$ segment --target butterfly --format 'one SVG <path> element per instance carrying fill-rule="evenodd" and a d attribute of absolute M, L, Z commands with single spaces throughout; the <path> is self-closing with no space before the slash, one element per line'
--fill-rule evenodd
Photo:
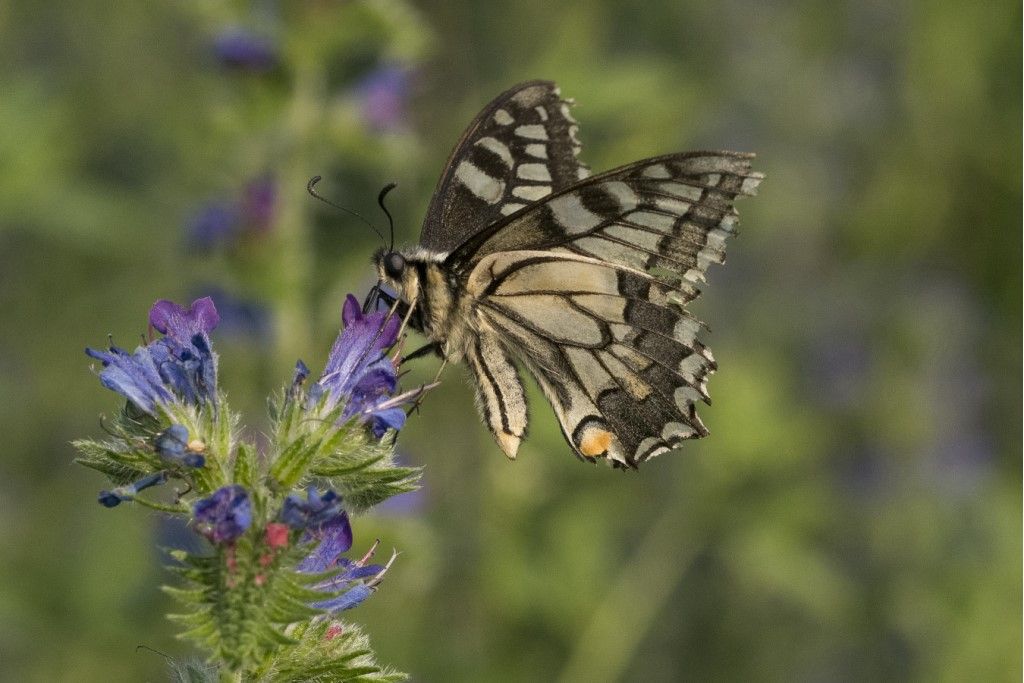
<path fill-rule="evenodd" d="M 464 361 L 472 372 L 481 415 L 504 453 L 513 459 L 527 430 L 526 395 L 517 364 L 533 375 L 555 412 L 565 438 L 579 459 L 631 468 L 688 440 L 709 434 L 696 411 L 697 401 L 710 402 L 705 383 L 717 366 L 711 351 L 696 338 L 703 325 L 684 309 L 697 295 L 709 263 L 724 263 L 725 240 L 737 231 L 736 197 L 754 194 L 763 174 L 751 171 L 752 154 L 729 152 L 687 152 L 648 158 L 595 176 L 579 159 L 578 125 L 556 84 L 544 80 L 518 84 L 492 100 L 469 125 L 449 158 L 429 206 L 418 246 L 408 250 L 381 249 L 374 258 L 380 281 L 394 290 L 411 327 L 421 332 L 444 361 Z"/>

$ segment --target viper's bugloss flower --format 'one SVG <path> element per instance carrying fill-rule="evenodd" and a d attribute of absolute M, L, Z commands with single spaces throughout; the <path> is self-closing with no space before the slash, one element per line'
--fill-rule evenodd
<path fill-rule="evenodd" d="M 273 177 L 268 174 L 256 178 L 248 183 L 243 189 L 243 194 L 240 209 L 246 227 L 250 232 L 257 233 L 265 232 L 272 226 L 277 204 L 277 185 Z"/>
<path fill-rule="evenodd" d="M 243 534 L 252 523 L 252 509 L 248 493 L 243 486 L 234 484 L 222 487 L 209 496 L 196 502 L 193 508 L 193 514 L 196 524 L 197 531 L 214 543 L 221 544 L 231 543 Z"/>
<path fill-rule="evenodd" d="M 132 354 L 112 344 L 106 352 L 88 347 L 85 351 L 87 355 L 101 361 L 104 369 L 99 373 L 101 384 L 125 397 L 137 407 L 147 413 L 153 414 L 158 404 L 171 402 L 174 397 L 162 378 L 159 367 L 152 353 L 149 345 L 138 347 Z"/>
<path fill-rule="evenodd" d="M 288 400 L 296 400 L 301 394 L 302 387 L 311 372 L 308 367 L 300 358 L 296 363 L 292 381 L 287 394 Z"/>
<path fill-rule="evenodd" d="M 301 562 L 298 568 L 301 571 L 315 573 L 322 572 L 336 565 L 338 558 L 351 548 L 353 539 L 352 531 L 347 513 L 339 510 L 329 519 L 317 526 L 308 530 L 305 539 L 318 541 L 317 548 Z"/>
<path fill-rule="evenodd" d="M 277 50 L 273 42 L 268 39 L 238 27 L 224 29 L 215 39 L 213 47 L 215 56 L 222 65 L 228 68 L 243 71 L 258 73 L 266 72 L 274 68 L 278 60 Z"/>
<path fill-rule="evenodd" d="M 233 240 L 240 230 L 241 218 L 238 208 L 233 201 L 215 200 L 201 206 L 187 222 L 186 227 L 186 235 L 188 247 L 200 252 L 208 251 L 219 245 Z"/>
<path fill-rule="evenodd" d="M 155 414 L 157 406 L 179 399 L 189 404 L 216 403 L 216 357 L 212 351 L 208 334 L 218 324 L 219 318 L 212 300 L 207 297 L 195 301 L 188 309 L 166 300 L 157 301 L 149 312 L 150 326 L 162 333 L 164 337 L 139 347 L 132 354 L 112 344 L 107 351 L 86 348 L 87 355 L 101 361 L 104 368 L 99 374 L 101 382 L 104 386 L 119 393 L 145 412 Z"/>
<path fill-rule="evenodd" d="M 398 66 L 389 65 L 379 67 L 366 75 L 356 87 L 356 92 L 360 99 L 362 117 L 370 127 L 380 131 L 392 131 L 402 127 L 406 119 L 406 103 L 409 95 L 411 76 L 410 70 Z"/>
<path fill-rule="evenodd" d="M 335 593 L 342 592 L 334 597 L 323 601 L 313 603 L 313 607 L 333 613 L 353 608 L 371 596 L 398 555 L 394 553 L 386 565 L 366 564 L 374 555 L 378 544 L 374 543 L 370 550 L 359 560 L 354 561 L 341 557 L 336 558 L 333 567 L 340 567 L 341 571 L 329 579 L 315 586 L 318 590 Z"/>
<path fill-rule="evenodd" d="M 309 390 L 309 396 L 315 402 L 325 395 L 327 408 L 332 409 L 341 402 L 346 402 L 342 417 L 346 419 L 357 416 L 370 424 L 374 434 L 379 438 L 389 429 L 400 429 L 404 424 L 406 415 L 400 404 L 405 401 L 392 401 L 391 395 L 397 387 L 397 370 L 394 363 L 385 355 L 385 350 L 396 342 L 400 321 L 396 315 L 388 317 L 387 310 L 364 314 L 356 298 L 348 294 L 342 312 L 344 328 L 337 338 L 330 352 L 324 372 L 317 383 Z"/>
<path fill-rule="evenodd" d="M 185 223 L 186 247 L 200 253 L 210 252 L 218 248 L 229 248 L 247 237 L 258 237 L 270 231 L 273 226 L 277 208 L 277 184 L 273 176 L 269 173 L 257 177 L 246 183 L 238 193 L 232 192 L 231 196 L 215 198 L 200 206 Z"/>
<path fill-rule="evenodd" d="M 147 488 L 165 483 L 167 479 L 167 473 L 164 471 L 160 471 L 148 475 L 129 485 L 124 486 L 111 490 L 104 490 L 99 493 L 98 498 L 98 502 L 105 507 L 111 508 L 116 506 L 123 502 L 133 500 L 136 495 L 141 491 Z"/>
<path fill-rule="evenodd" d="M 339 509 L 332 517 L 316 526 L 307 527 L 304 542 L 316 541 L 317 546 L 297 567 L 298 571 L 309 573 L 320 573 L 340 567 L 340 571 L 329 579 L 316 585 L 316 590 L 340 595 L 312 604 L 316 608 L 332 612 L 336 612 L 354 607 L 368 598 L 383 578 L 390 565 L 366 564 L 373 556 L 377 543 L 359 560 L 353 561 L 341 556 L 352 548 L 353 536 L 348 516 L 343 510 Z"/>
<path fill-rule="evenodd" d="M 212 351 L 209 334 L 217 325 L 220 319 L 213 301 L 209 296 L 195 300 L 187 309 L 166 299 L 156 302 L 151 309 L 149 316 L 150 325 L 165 336 L 149 345 L 161 371 L 161 375 L 180 397 L 188 403 L 215 402 L 217 381 L 216 372 L 216 357 Z"/>
<path fill-rule="evenodd" d="M 310 486 L 307 491 L 305 500 L 297 494 L 290 494 L 284 502 L 280 515 L 281 521 L 294 529 L 305 529 L 310 531 L 318 529 L 324 524 L 336 518 L 339 514 L 345 515 L 341 508 L 341 499 L 333 490 L 327 490 L 324 494 L 320 495 L 315 487 Z"/>
<path fill-rule="evenodd" d="M 290 529 L 287 524 L 275 522 L 271 522 L 266 525 L 264 532 L 264 539 L 269 548 L 276 549 L 288 546 Z"/>
<path fill-rule="evenodd" d="M 187 467 L 197 468 L 205 466 L 205 459 L 203 455 L 190 447 L 188 430 L 183 425 L 175 424 L 158 434 L 154 441 L 154 447 L 158 455 L 163 459 L 173 464 L 181 464 Z"/>

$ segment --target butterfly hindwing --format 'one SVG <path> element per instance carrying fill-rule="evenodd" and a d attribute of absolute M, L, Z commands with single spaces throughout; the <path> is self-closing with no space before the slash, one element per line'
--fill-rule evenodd
<path fill-rule="evenodd" d="M 589 170 L 576 158 L 580 148 L 577 136 L 578 126 L 570 112 L 571 102 L 562 98 L 556 84 L 545 81 L 532 81 L 515 86 L 493 100 L 468 127 L 449 159 L 426 216 L 421 236 L 422 247 L 446 253 L 491 224 L 556 191 L 566 188 L 589 175 Z"/>
<path fill-rule="evenodd" d="M 565 435 L 578 455 L 591 460 L 601 456 L 628 467 L 673 447 L 682 440 L 707 434 L 694 408 L 695 401 L 706 398 L 705 379 L 715 366 L 711 353 L 695 338 L 700 324 L 676 307 L 656 305 L 647 299 L 647 291 L 656 281 L 650 275 L 570 253 L 524 252 L 500 252 L 481 261 L 468 283 L 469 292 L 478 298 L 478 312 L 490 332 L 531 371 L 553 405 Z"/>

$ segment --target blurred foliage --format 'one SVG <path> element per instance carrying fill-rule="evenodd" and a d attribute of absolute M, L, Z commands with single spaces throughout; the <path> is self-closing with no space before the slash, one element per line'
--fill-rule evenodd
<path fill-rule="evenodd" d="M 133 3 L 88 1 L 0 3 L 0 399 L 8 448 L 0 490 L 0 518 L 10 541 L 0 560 L 0 667 L 10 680 L 154 680 L 165 676 L 163 659 L 136 644 L 188 657 L 163 616 L 171 605 L 154 587 L 166 578 L 163 556 L 141 548 L 187 544 L 188 534 L 158 517 L 102 509 L 93 502 L 102 480 L 71 467 L 71 438 L 100 431 L 92 416 L 110 406 L 80 351 L 113 333 L 125 345 L 145 327 L 137 312 L 163 297 L 179 300 L 214 288 L 244 304 L 235 336 L 219 340 L 222 380 L 236 409 L 255 417 L 265 409 L 252 399 L 287 381 L 295 357 L 322 357 L 333 337 L 344 292 L 366 289 L 376 237 L 365 226 L 306 197 L 305 180 L 322 173 L 324 194 L 380 223 L 373 198 L 390 179 L 401 239 L 412 242 L 440 168 L 463 126 L 490 97 L 518 80 L 546 76 L 577 100 L 587 160 L 597 171 L 659 152 L 707 147 L 756 151 L 767 179 L 758 198 L 741 202 L 744 228 L 695 310 L 716 332 L 707 339 L 722 367 L 709 386 L 716 404 L 704 414 L 713 435 L 632 475 L 583 466 L 570 457 L 551 415 L 534 391 L 531 434 L 515 464 L 507 463 L 476 418 L 470 393 L 456 368 L 402 435 L 406 463 L 425 466 L 426 489 L 355 522 L 404 551 L 382 592 L 359 612 L 381 658 L 425 681 L 923 680 L 1019 680 L 1021 676 L 1021 164 L 1020 5 L 1007 3 L 819 1 L 480 3 L 469 0 Z M 197 250 L 190 229 L 211 204 L 234 206 L 261 177 L 274 179 L 273 216 L 236 224 L 214 248 Z M 248 69 L 218 59 L 218 37 L 231 29 L 262 37 L 275 53 L 270 68 Z M 436 369 L 427 361 L 410 386 Z"/>

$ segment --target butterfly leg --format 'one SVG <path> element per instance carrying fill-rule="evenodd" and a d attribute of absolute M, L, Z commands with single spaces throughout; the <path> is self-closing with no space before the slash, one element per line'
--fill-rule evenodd
<path fill-rule="evenodd" d="M 397 338 L 401 339 L 409 323 L 416 308 L 417 299 L 415 297 L 408 305 L 407 310 L 406 310 L 397 334 Z M 392 311 L 401 303 L 397 298 L 392 306 Z"/>
<path fill-rule="evenodd" d="M 527 427 L 526 401 L 523 387 L 516 369 L 511 360 L 494 337 L 482 334 L 466 356 L 476 377 L 477 402 L 485 421 L 499 445 L 510 459 L 514 459 Z"/>
<path fill-rule="evenodd" d="M 436 342 L 431 342 L 413 351 L 399 360 L 400 364 L 425 356 L 431 353 L 437 353 L 440 349 L 440 344 Z"/>
<path fill-rule="evenodd" d="M 435 387 L 439 384 L 440 377 L 447 364 L 447 359 L 444 358 L 441 365 L 438 370 L 433 381 L 429 384 L 420 386 L 421 392 L 414 402 L 406 412 L 407 416 L 418 410 L 426 393 L 426 389 Z M 425 349 L 429 347 L 437 346 L 437 344 L 432 344 L 422 348 L 412 353 L 417 354 Z"/>

